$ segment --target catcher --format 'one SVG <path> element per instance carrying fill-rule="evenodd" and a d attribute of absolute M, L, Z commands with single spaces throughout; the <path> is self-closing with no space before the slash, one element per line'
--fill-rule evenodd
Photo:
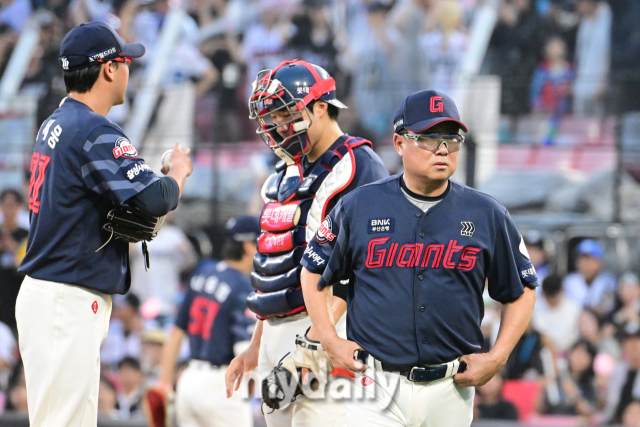
<path fill-rule="evenodd" d="M 124 102 L 129 75 L 128 63 L 146 52 L 141 44 L 125 44 L 109 25 L 98 21 L 73 28 L 62 41 L 60 61 L 68 96 L 40 128 L 30 166 L 31 175 L 29 189 L 30 229 L 26 254 L 18 270 L 26 274 L 16 302 L 16 314 L 20 350 L 24 364 L 30 425 L 35 427 L 44 425 L 73 427 L 96 426 L 100 367 L 100 346 L 107 333 L 111 309 L 111 294 L 126 294 L 130 285 L 128 243 L 153 239 L 163 215 L 176 208 L 185 181 L 192 171 L 191 161 L 177 143 L 163 166 L 164 178 L 154 174 L 119 127 L 106 118 L 111 107 Z"/>

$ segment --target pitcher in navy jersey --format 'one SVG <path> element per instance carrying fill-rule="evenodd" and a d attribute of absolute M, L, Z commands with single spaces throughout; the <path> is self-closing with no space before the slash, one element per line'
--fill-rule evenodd
<path fill-rule="evenodd" d="M 467 131 L 452 100 L 444 94 L 434 91 L 424 91 L 409 95 L 398 108 L 394 118 L 394 146 L 404 164 L 404 173 L 359 188 L 341 199 L 324 221 L 303 255 L 302 283 L 306 306 L 317 336 L 335 364 L 365 374 L 357 379 L 355 395 L 373 398 L 347 400 L 347 425 L 352 426 L 397 426 L 458 427 L 469 426 L 472 420 L 474 387 L 485 384 L 502 366 L 528 324 L 535 300 L 536 274 L 523 241 L 507 210 L 493 198 L 449 180 L 457 166 L 458 154 L 464 139 L 459 130 Z M 505 305 L 500 332 L 494 347 L 489 353 L 479 354 L 484 339 L 480 327 L 483 316 L 483 293 L 486 283 L 490 297 Z M 331 283 L 355 277 L 349 286 L 347 305 L 347 341 L 337 335 L 327 305 Z"/>
<path fill-rule="evenodd" d="M 253 258 L 257 251 L 256 240 L 261 231 L 258 217 L 242 216 L 228 220 L 222 251 L 222 261 L 207 260 L 198 265 L 191 278 L 189 288 L 181 307 L 170 336 L 163 350 L 159 388 L 168 393 L 172 388 L 175 366 L 182 340 L 187 336 L 190 344 L 190 359 L 188 367 L 181 375 L 177 385 L 176 412 L 179 425 L 183 427 L 252 427 L 253 421 L 250 400 L 240 393 L 230 399 L 226 399 L 224 375 L 233 357 L 248 348 L 256 320 L 253 314 L 247 307 L 246 298 L 252 290 L 249 275 L 253 269 Z"/>
<path fill-rule="evenodd" d="M 101 230 L 108 213 L 116 205 L 135 207 L 152 216 L 160 217 L 176 207 L 186 179 L 192 171 L 191 161 L 177 144 L 165 166 L 166 177 L 158 177 L 145 162 L 120 128 L 106 117 L 111 107 L 124 102 L 129 75 L 128 63 L 146 52 L 141 44 L 125 44 L 108 24 L 97 22 L 81 25 L 71 30 L 62 41 L 60 61 L 68 94 L 59 107 L 40 127 L 30 165 L 31 175 L 29 186 L 30 227 L 26 253 L 19 270 L 27 275 L 17 298 L 16 313 L 20 349 L 25 369 L 30 426 L 96 426 L 100 367 L 99 347 L 107 333 L 111 307 L 111 294 L 125 294 L 130 286 L 128 244 L 120 240 L 109 240 L 109 233 Z"/>

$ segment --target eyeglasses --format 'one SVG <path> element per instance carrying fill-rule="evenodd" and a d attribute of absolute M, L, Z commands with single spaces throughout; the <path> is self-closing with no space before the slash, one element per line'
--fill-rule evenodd
<path fill-rule="evenodd" d="M 405 138 L 413 139 L 418 147 L 426 150 L 435 153 L 439 150 L 442 144 L 446 144 L 446 147 L 449 153 L 457 152 L 460 148 L 460 145 L 464 142 L 465 138 L 464 136 L 457 134 L 450 135 L 446 134 L 428 133 L 430 134 L 403 134 Z"/>
<path fill-rule="evenodd" d="M 107 59 L 109 60 L 98 59 L 97 61 L 101 63 L 108 62 L 106 61 L 122 62 L 126 63 L 127 66 L 129 66 L 131 62 L 131 58 L 129 57 L 115 57 L 117 58 Z"/>

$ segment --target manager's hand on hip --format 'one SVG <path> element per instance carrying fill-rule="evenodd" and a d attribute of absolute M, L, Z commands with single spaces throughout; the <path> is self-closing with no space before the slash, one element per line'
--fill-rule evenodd
<path fill-rule="evenodd" d="M 356 350 L 364 350 L 357 343 L 337 337 L 336 337 L 326 342 L 323 342 L 323 346 L 333 362 L 334 366 L 344 368 L 354 372 L 364 372 L 366 369 L 366 365 L 354 358 Z"/>
<path fill-rule="evenodd" d="M 191 159 L 189 158 L 190 150 L 189 148 L 182 149 L 181 145 L 177 143 L 170 152 L 164 154 L 162 160 L 162 167 L 161 172 L 166 175 L 171 171 L 176 172 L 186 177 L 190 176 L 193 170 L 193 165 Z"/>
<path fill-rule="evenodd" d="M 225 374 L 226 392 L 228 398 L 232 396 L 234 391 L 238 390 L 242 382 L 243 374 L 253 370 L 258 366 L 259 348 L 249 347 L 232 360 Z"/>
<path fill-rule="evenodd" d="M 485 384 L 502 368 L 503 364 L 498 361 L 491 353 L 482 353 L 478 354 L 463 355 L 459 360 L 467 364 L 467 368 L 465 372 L 456 374 L 453 378 L 459 387 L 481 386 Z"/>

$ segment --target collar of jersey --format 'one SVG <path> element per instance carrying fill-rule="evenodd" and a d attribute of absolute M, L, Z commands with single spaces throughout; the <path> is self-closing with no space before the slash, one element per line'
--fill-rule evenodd
<path fill-rule="evenodd" d="M 402 175 L 399 180 L 401 188 L 411 197 L 421 201 L 430 202 L 440 201 L 446 197 L 449 192 L 451 188 L 451 181 L 448 179 L 447 188 L 444 193 L 439 196 L 433 197 L 429 197 L 417 194 L 418 193 L 413 192 L 407 187 L 405 183 Z"/>
<path fill-rule="evenodd" d="M 328 151 L 336 149 L 344 143 L 349 136 L 349 135 L 345 133 L 338 138 L 327 150 Z M 312 169 L 322 157 L 321 154 L 312 164 L 307 160 L 307 156 L 304 156 L 302 165 L 305 172 Z"/>

